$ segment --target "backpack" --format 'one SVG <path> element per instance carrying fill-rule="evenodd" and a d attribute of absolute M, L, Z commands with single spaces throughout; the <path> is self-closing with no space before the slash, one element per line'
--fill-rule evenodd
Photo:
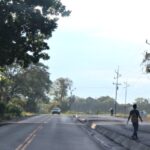
<path fill-rule="evenodd" d="M 134 123 L 138 122 L 138 116 L 137 112 L 133 110 L 131 118 L 131 121 Z"/>

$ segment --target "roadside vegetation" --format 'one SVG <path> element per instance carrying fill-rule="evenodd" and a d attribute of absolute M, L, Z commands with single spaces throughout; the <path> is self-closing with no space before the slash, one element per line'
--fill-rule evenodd
<path fill-rule="evenodd" d="M 1 77 L 0 82 L 0 118 L 3 119 L 8 119 L 16 117 L 24 116 L 26 113 L 24 112 L 37 113 L 50 113 L 50 110 L 54 107 L 59 106 L 62 110 L 63 112 L 69 110 L 71 105 L 72 102 L 73 104 L 73 97 L 74 96 L 70 97 L 69 92 L 71 88 L 72 84 L 71 80 L 67 78 L 59 78 L 54 81 L 51 81 L 49 72 L 48 67 L 41 63 L 39 63 L 35 65 L 33 64 L 28 66 L 30 67 L 26 68 L 23 68 L 16 64 L 14 64 L 10 66 L 3 67 L 3 71 L 1 72 L 0 73 Z"/>
<path fill-rule="evenodd" d="M 3 67 L 3 69 L 0 73 L 0 103 L 0 119 L 9 119 L 33 114 L 42 113 L 50 113 L 52 108 L 56 107 L 60 107 L 63 113 L 70 114 L 110 114 L 110 108 L 114 108 L 114 99 L 108 96 L 103 96 L 96 99 L 91 97 L 85 98 L 78 97 L 72 94 L 73 88 L 73 81 L 70 79 L 61 77 L 53 81 L 50 80 L 50 75 L 48 67 L 41 63 L 37 63 L 36 65 L 32 64 L 27 68 L 23 68 L 19 66 L 21 65 L 15 64 Z M 140 111 L 145 111 L 148 115 L 150 112 L 150 100 L 143 98 L 138 98 L 134 100 L 137 104 Z M 121 104 L 117 103 L 117 117 L 127 117 L 130 110 L 132 108 L 132 104 Z"/>
<path fill-rule="evenodd" d="M 25 112 L 30 112 L 34 113 L 43 112 L 48 112 L 49 98 L 49 93 L 52 82 L 51 83 L 48 67 L 39 62 L 42 60 L 48 60 L 50 57 L 46 51 L 50 49 L 50 45 L 48 45 L 48 40 L 52 37 L 52 33 L 54 32 L 58 25 L 58 21 L 60 17 L 65 17 L 70 15 L 70 11 L 62 4 L 60 0 L 44 1 L 46 0 L 31 1 L 33 0 L 1 0 L 0 3 L 0 54 L 0 119 L 19 117 L 26 114 Z M 40 108 L 42 103 L 42 109 Z"/>
<path fill-rule="evenodd" d="M 29 0 L 19 1 L 21 0 L 1 0 L 0 3 L 0 54 L 1 52 L 0 59 L 0 119 L 9 119 L 22 116 L 31 115 L 37 113 L 49 113 L 53 107 L 60 107 L 62 111 L 71 114 L 75 113 L 98 114 L 108 114 L 110 109 L 114 107 L 114 99 L 108 96 L 100 97 L 96 99 L 91 97 L 85 98 L 77 97 L 72 93 L 74 89 L 73 86 L 73 81 L 70 79 L 65 77 L 61 77 L 53 81 L 50 78 L 49 68 L 42 63 L 41 64 L 41 60 L 48 60 L 50 57 L 46 51 L 50 49 L 48 43 L 47 44 L 48 39 L 52 37 L 52 33 L 54 32 L 58 25 L 58 20 L 62 15 L 62 17 L 69 16 L 70 12 L 59 0 L 46 1 L 42 0 L 35 1 Z M 150 113 L 150 103 L 149 99 L 139 98 L 134 101 L 137 103 L 140 110 L 144 110 L 148 113 Z M 122 114 L 126 113 L 131 109 L 131 104 L 126 105 L 117 103 L 117 113 Z"/>
<path fill-rule="evenodd" d="M 0 119 L 9 119 L 23 116 L 27 116 L 39 113 L 50 113 L 52 108 L 56 107 L 60 107 L 63 113 L 68 114 L 106 114 L 110 114 L 110 108 L 114 108 L 114 99 L 108 96 L 103 96 L 96 99 L 91 97 L 85 98 L 78 97 L 72 94 L 73 88 L 73 81 L 70 79 L 61 77 L 53 81 L 50 80 L 49 68 L 41 63 L 35 64 L 37 65 L 32 64 L 27 68 L 23 68 L 16 64 L 10 65 L 12 66 L 3 67 L 3 71 L 1 71 L 0 90 Z M 143 98 L 138 98 L 134 100 L 137 104 L 140 111 L 145 111 L 148 115 L 150 112 L 150 100 Z M 117 103 L 117 117 L 127 117 L 130 110 L 132 108 L 132 104 L 121 104 Z M 149 120 L 148 116 L 146 119 Z"/>

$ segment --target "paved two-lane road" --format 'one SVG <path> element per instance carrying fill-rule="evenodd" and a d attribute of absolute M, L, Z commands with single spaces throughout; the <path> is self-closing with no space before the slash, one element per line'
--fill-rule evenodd
<path fill-rule="evenodd" d="M 40 115 L 15 123 L 15 122 L 11 124 L 3 126 L 0 127 L 0 150 L 105 150 L 105 146 L 104 148 L 103 145 L 98 144 L 80 127 L 84 126 L 78 122 L 75 121 L 72 117 L 53 115 L 54 116 L 48 115 Z"/>

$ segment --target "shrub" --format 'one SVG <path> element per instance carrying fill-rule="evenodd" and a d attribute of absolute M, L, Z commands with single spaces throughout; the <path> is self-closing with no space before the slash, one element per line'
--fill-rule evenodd
<path fill-rule="evenodd" d="M 0 117 L 3 117 L 6 110 L 6 104 L 4 102 L 0 102 Z"/>
<path fill-rule="evenodd" d="M 22 108 L 16 105 L 12 104 L 8 104 L 7 107 L 7 113 L 8 113 L 13 117 L 14 116 L 18 117 L 21 116 L 22 110 Z"/>

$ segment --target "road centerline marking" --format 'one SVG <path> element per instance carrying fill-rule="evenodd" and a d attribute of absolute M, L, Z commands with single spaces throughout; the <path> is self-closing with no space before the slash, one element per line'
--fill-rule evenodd
<path fill-rule="evenodd" d="M 37 127 L 37 128 L 32 131 L 32 133 L 30 133 L 28 137 L 23 141 L 23 143 L 18 146 L 15 150 L 25 150 L 33 140 L 36 136 L 37 132 L 41 130 L 43 128 L 43 124 Z"/>

